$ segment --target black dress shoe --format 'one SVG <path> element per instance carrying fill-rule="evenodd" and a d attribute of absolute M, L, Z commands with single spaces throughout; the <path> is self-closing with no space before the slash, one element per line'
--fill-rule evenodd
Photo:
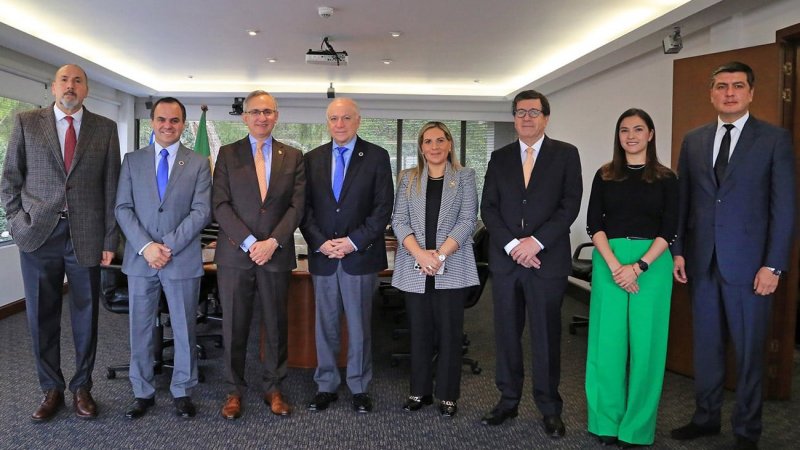
<path fill-rule="evenodd" d="M 354 410 L 359 413 L 367 413 L 373 410 L 373 404 L 371 398 L 368 393 L 361 393 L 359 394 L 354 394 L 352 402 Z"/>
<path fill-rule="evenodd" d="M 678 440 L 689 440 L 704 436 L 716 435 L 720 433 L 720 426 L 708 426 L 708 427 L 695 424 L 694 422 L 690 422 L 689 424 L 672 430 L 671 435 L 672 438 Z"/>
<path fill-rule="evenodd" d="M 321 411 L 327 409 L 330 403 L 334 402 L 338 400 L 338 396 L 336 393 L 322 392 L 318 392 L 313 399 L 307 406 L 307 409 L 313 411 Z"/>
<path fill-rule="evenodd" d="M 601 444 L 605 446 L 613 445 L 617 444 L 618 440 L 616 436 L 612 436 L 598 435 L 598 439 Z"/>
<path fill-rule="evenodd" d="M 617 446 L 622 449 L 628 449 L 632 448 L 643 447 L 643 445 L 641 444 L 637 444 L 626 442 L 627 441 L 618 440 L 617 442 Z"/>
<path fill-rule="evenodd" d="M 176 414 L 180 417 L 187 419 L 196 416 L 196 408 L 192 401 L 190 397 L 185 396 L 183 397 L 179 397 L 174 399 L 174 404 L 176 408 Z"/>
<path fill-rule="evenodd" d="M 736 436 L 735 450 L 757 450 L 758 448 L 757 442 L 749 439 L 742 436 Z"/>
<path fill-rule="evenodd" d="M 450 418 L 456 415 L 458 409 L 455 401 L 448 401 L 444 400 L 440 402 L 439 409 L 441 416 L 445 417 Z"/>
<path fill-rule="evenodd" d="M 565 427 L 563 422 L 560 416 L 548 416 L 543 419 L 543 423 L 545 431 L 548 436 L 552 438 L 562 438 L 565 434 Z"/>
<path fill-rule="evenodd" d="M 494 426 L 502 424 L 506 419 L 515 418 L 518 414 L 518 409 L 516 406 L 512 408 L 506 409 L 496 406 L 493 410 L 486 414 L 481 418 L 481 423 L 484 425 L 489 425 Z"/>
<path fill-rule="evenodd" d="M 133 402 L 129 406 L 125 413 L 125 417 L 132 420 L 137 419 L 141 417 L 146 414 L 147 409 L 155 405 L 155 398 L 135 398 Z"/>
<path fill-rule="evenodd" d="M 424 406 L 432 404 L 433 400 L 431 395 L 417 396 L 413 396 L 413 395 L 408 397 L 402 409 L 406 411 L 417 411 Z"/>

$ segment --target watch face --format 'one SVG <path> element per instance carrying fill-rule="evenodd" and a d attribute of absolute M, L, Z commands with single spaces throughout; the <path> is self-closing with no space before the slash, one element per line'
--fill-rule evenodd
<path fill-rule="evenodd" d="M 439 254 L 438 259 L 443 262 L 444 260 L 445 262 L 446 256 L 444 254 Z"/>

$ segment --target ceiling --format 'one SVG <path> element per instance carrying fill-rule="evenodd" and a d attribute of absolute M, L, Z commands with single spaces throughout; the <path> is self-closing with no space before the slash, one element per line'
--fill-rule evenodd
<path fill-rule="evenodd" d="M 0 0 L 1 45 L 55 65 L 76 61 L 85 62 L 90 77 L 137 96 L 160 95 L 227 95 L 259 89 L 300 96 L 324 92 L 332 81 L 339 95 L 450 96 L 470 98 L 504 98 L 526 87 L 560 78 L 580 65 L 590 63 L 645 36 L 664 36 L 674 25 L 722 0 L 359 0 L 240 0 L 230 1 L 208 0 Z M 325 35 L 337 51 L 348 51 L 349 65 L 341 67 L 305 64 L 305 54 L 310 49 L 318 50 Z M 325 5 L 335 9 L 332 18 L 320 18 L 317 7 Z M 250 37 L 246 30 L 258 30 L 259 34 Z M 394 30 L 402 34 L 396 38 L 390 35 Z"/>

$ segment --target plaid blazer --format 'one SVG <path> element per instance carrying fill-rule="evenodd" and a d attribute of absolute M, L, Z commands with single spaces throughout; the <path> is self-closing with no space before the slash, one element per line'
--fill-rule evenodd
<path fill-rule="evenodd" d="M 53 104 L 49 107 L 18 113 L 10 138 L 0 186 L 0 198 L 5 209 L 12 237 L 21 251 L 31 252 L 41 247 L 54 230 L 59 220 L 59 212 L 68 206 L 70 232 L 78 264 L 92 266 L 99 264 L 103 250 L 115 252 L 118 242 L 118 230 L 114 215 L 114 208 L 120 165 L 119 141 L 116 123 L 108 118 L 89 112 L 85 107 L 72 166 L 68 172 L 64 169 L 64 162 L 55 123 Z"/>
<path fill-rule="evenodd" d="M 475 259 L 471 242 L 477 219 L 477 192 L 474 169 L 469 168 L 455 169 L 448 163 L 445 170 L 443 190 L 437 228 L 436 244 L 439 248 L 449 236 L 459 244 L 458 250 L 446 259 L 444 273 L 435 277 L 435 289 L 456 289 L 479 284 Z M 409 188 L 412 170 L 406 170 L 401 173 L 396 194 L 392 226 L 398 241 L 392 285 L 405 292 L 424 293 L 426 276 L 414 269 L 415 259 L 403 246 L 403 240 L 412 233 L 421 247 L 425 249 L 425 223 L 427 166 L 422 173 L 420 190 L 417 191 L 416 183 Z"/>

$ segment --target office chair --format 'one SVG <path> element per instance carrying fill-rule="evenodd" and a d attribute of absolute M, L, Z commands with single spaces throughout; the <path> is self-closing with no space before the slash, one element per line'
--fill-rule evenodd
<path fill-rule="evenodd" d="M 591 283 L 592 275 L 592 258 L 581 258 L 582 251 L 586 248 L 594 247 L 593 243 L 589 242 L 580 244 L 575 250 L 572 257 L 571 270 L 571 276 L 578 279 Z M 569 325 L 569 333 L 573 335 L 576 334 L 577 328 L 581 328 L 588 327 L 589 321 L 588 316 L 574 315 Z"/>

